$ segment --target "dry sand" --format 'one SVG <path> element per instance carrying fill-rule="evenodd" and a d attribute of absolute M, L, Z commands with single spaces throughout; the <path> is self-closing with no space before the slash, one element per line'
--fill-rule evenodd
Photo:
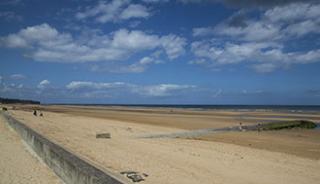
<path fill-rule="evenodd" d="M 143 183 L 191 183 L 276 183 L 289 184 L 318 183 L 320 179 L 320 164 L 319 157 L 320 145 L 319 132 L 309 131 L 301 131 L 277 133 L 269 132 L 259 134 L 251 132 L 220 134 L 212 135 L 200 138 L 208 141 L 189 139 L 148 139 L 136 138 L 145 135 L 175 132 L 183 130 L 191 130 L 199 128 L 211 128 L 237 125 L 240 120 L 248 124 L 254 123 L 257 119 L 265 121 L 272 119 L 294 119 L 299 116 L 315 120 L 320 119 L 318 114 L 298 114 L 266 112 L 247 112 L 243 113 L 237 112 L 218 111 L 203 112 L 160 109 L 153 110 L 139 109 L 129 110 L 125 108 L 111 109 L 96 107 L 67 107 L 52 106 L 42 107 L 45 117 L 34 117 L 28 107 L 19 107 L 23 110 L 11 111 L 12 115 L 43 135 L 100 168 L 109 170 L 115 173 L 130 170 L 142 172 L 149 175 Z M 111 139 L 96 139 L 95 134 L 106 132 L 111 133 Z M 291 147 L 285 146 L 288 144 L 294 143 Z"/>
<path fill-rule="evenodd" d="M 3 184 L 62 184 L 59 179 L 45 164 L 41 162 L 27 150 L 27 146 L 23 144 L 20 137 L 17 133 L 10 129 L 1 115 L 0 116 L 0 183 Z"/>

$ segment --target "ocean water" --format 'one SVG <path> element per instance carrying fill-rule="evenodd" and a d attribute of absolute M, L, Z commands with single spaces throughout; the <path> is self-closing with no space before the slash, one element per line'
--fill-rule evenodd
<path fill-rule="evenodd" d="M 180 108 L 184 109 L 203 110 L 224 110 L 245 111 L 279 111 L 300 112 L 304 112 L 308 111 L 313 112 L 320 112 L 320 105 L 186 105 L 172 104 L 168 105 L 164 104 L 59 104 L 62 105 L 70 105 L 91 106 L 104 106 L 108 107 L 114 106 L 123 107 L 142 108 L 140 107 L 147 108 Z"/>

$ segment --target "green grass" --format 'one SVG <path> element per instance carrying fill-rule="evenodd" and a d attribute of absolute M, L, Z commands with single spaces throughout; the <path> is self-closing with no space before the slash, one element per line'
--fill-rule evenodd
<path fill-rule="evenodd" d="M 288 121 L 274 122 L 266 124 L 262 124 L 261 127 L 262 130 L 272 130 L 289 129 L 296 128 L 311 129 L 316 128 L 317 125 L 314 122 L 306 120 L 295 120 L 293 121 Z"/>

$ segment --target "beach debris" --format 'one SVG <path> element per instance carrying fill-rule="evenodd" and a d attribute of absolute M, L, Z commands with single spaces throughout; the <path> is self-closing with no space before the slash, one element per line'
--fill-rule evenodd
<path fill-rule="evenodd" d="M 96 136 L 96 138 L 103 138 L 110 139 L 111 138 L 111 134 L 109 133 L 97 133 Z"/>
<path fill-rule="evenodd" d="M 41 111 L 39 115 L 41 117 L 43 117 L 43 113 Z"/>
<path fill-rule="evenodd" d="M 2 107 L 2 109 L 3 111 L 7 111 L 8 109 L 6 107 Z"/>
<path fill-rule="evenodd" d="M 37 111 L 35 109 L 33 112 L 34 117 L 35 116 L 37 116 Z"/>
<path fill-rule="evenodd" d="M 141 176 L 148 177 L 149 175 L 145 173 L 139 174 L 139 172 L 133 171 L 124 171 L 119 173 L 122 174 L 126 176 L 126 177 L 130 179 L 134 182 L 138 182 L 146 180 Z"/>

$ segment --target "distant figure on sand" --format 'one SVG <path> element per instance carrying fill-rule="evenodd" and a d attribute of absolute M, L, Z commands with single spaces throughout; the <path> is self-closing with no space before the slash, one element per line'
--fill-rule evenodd
<path fill-rule="evenodd" d="M 37 116 L 37 111 L 35 109 L 33 112 L 34 117 L 35 116 Z"/>
<path fill-rule="evenodd" d="M 262 128 L 261 127 L 261 123 L 258 123 L 258 132 L 260 132 Z"/>
<path fill-rule="evenodd" d="M 242 124 L 240 121 L 239 126 L 239 130 L 242 131 L 243 131 Z"/>

